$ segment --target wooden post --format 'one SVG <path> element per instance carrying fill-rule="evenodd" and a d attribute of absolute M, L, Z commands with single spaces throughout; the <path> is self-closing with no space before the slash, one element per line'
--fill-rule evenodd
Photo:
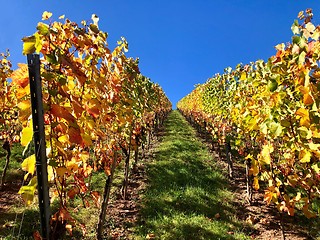
<path fill-rule="evenodd" d="M 42 239 L 49 239 L 50 233 L 50 224 L 49 224 L 51 212 L 50 211 L 49 189 L 48 180 L 47 162 L 46 155 L 46 148 L 44 126 L 44 115 L 42 99 L 42 92 L 40 72 L 40 60 L 39 55 L 33 54 L 28 54 L 27 56 L 29 75 L 30 86 L 31 100 L 32 110 L 33 128 L 36 162 L 36 166 L 38 185 L 38 194 L 40 214 L 41 233 Z"/>

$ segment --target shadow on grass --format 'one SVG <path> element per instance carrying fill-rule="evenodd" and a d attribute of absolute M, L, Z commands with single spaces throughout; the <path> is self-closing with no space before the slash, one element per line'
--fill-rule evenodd
<path fill-rule="evenodd" d="M 194 130 L 189 126 L 177 111 L 173 111 L 169 116 L 165 124 L 165 132 L 161 143 L 156 152 L 155 160 L 148 164 L 147 175 L 148 173 L 149 184 L 143 200 L 141 214 L 140 226 L 137 232 L 142 239 L 148 234 L 154 233 L 157 239 L 246 239 L 246 236 L 240 231 L 244 226 L 236 220 L 234 207 L 232 204 L 232 198 L 231 193 L 227 191 L 227 181 L 220 171 L 212 170 L 215 168 L 214 163 L 209 161 L 211 158 L 206 148 L 196 139 Z"/>
<path fill-rule="evenodd" d="M 33 239 L 32 235 L 35 231 L 39 231 L 40 227 L 39 216 L 39 212 L 34 209 L 26 209 L 23 213 L 19 211 L 19 213 L 11 212 L 1 213 L 0 226 L 0 239 Z"/>

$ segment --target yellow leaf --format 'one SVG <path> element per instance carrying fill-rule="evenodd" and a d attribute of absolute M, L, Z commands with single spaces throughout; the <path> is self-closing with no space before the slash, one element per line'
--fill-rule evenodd
<path fill-rule="evenodd" d="M 30 156 L 25 159 L 24 160 L 21 165 L 22 169 L 22 170 L 26 171 L 31 174 L 33 175 L 35 170 L 36 162 L 35 154 L 34 154 Z"/>
<path fill-rule="evenodd" d="M 303 108 L 299 108 L 296 112 L 297 115 L 303 117 L 309 117 L 309 113 L 307 109 Z"/>
<path fill-rule="evenodd" d="M 242 72 L 241 75 L 240 80 L 246 80 L 247 78 L 247 76 L 245 72 Z"/>
<path fill-rule="evenodd" d="M 88 161 L 90 156 L 89 153 L 90 152 L 83 152 L 80 154 L 80 158 L 83 162 L 87 162 Z"/>
<path fill-rule="evenodd" d="M 21 145 L 23 146 L 27 146 L 32 139 L 33 135 L 32 123 L 30 120 L 29 126 L 22 129 L 21 136 Z"/>
<path fill-rule="evenodd" d="M 253 176 L 257 176 L 259 173 L 259 168 L 258 161 L 254 160 L 252 160 L 252 164 L 250 165 L 252 165 L 250 171 L 249 171 Z"/>
<path fill-rule="evenodd" d="M 23 111 L 30 109 L 31 109 L 31 104 L 30 100 L 25 100 L 18 103 L 18 108 Z"/>
<path fill-rule="evenodd" d="M 310 32 L 312 32 L 316 29 L 314 25 L 310 22 L 308 22 L 305 26 L 306 29 Z"/>
<path fill-rule="evenodd" d="M 28 120 L 31 114 L 31 104 L 30 100 L 25 100 L 18 103 L 18 108 L 20 109 L 19 116 L 19 120 L 22 122 L 24 122 Z"/>
<path fill-rule="evenodd" d="M 65 17 L 65 15 L 61 15 L 60 17 L 59 15 L 59 19 L 64 19 Z"/>
<path fill-rule="evenodd" d="M 300 121 L 300 125 L 303 126 L 309 127 L 310 123 L 309 112 L 308 110 L 304 108 L 301 108 L 296 111 L 296 115 L 297 115 L 301 117 Z"/>
<path fill-rule="evenodd" d="M 274 149 L 272 145 L 270 144 L 265 144 L 262 148 L 262 150 L 260 154 L 260 159 L 263 163 L 268 165 L 269 163 L 270 165 L 271 159 L 270 153 L 272 153 Z"/>
<path fill-rule="evenodd" d="M 35 43 L 36 45 L 36 40 L 35 36 L 28 36 L 30 37 L 25 37 L 22 39 L 23 43 L 23 55 L 31 54 L 35 52 L 36 50 Z"/>
<path fill-rule="evenodd" d="M 53 15 L 51 14 L 53 13 L 47 11 L 43 12 L 42 16 L 42 20 L 47 20 Z"/>
<path fill-rule="evenodd" d="M 312 154 L 308 151 L 304 149 L 302 150 L 301 150 L 299 154 L 299 158 L 301 163 L 305 163 L 310 162 L 310 161 Z"/>
<path fill-rule="evenodd" d="M 25 96 L 30 94 L 30 88 L 26 87 L 24 88 L 18 88 L 16 91 L 16 97 L 18 100 L 24 97 L 25 97 Z"/>
<path fill-rule="evenodd" d="M 64 167 L 58 167 L 56 170 L 56 172 L 58 176 L 59 177 L 63 177 L 63 176 L 67 171 L 68 170 Z"/>
<path fill-rule="evenodd" d="M 69 140 L 68 136 L 67 135 L 63 135 L 59 137 L 58 140 L 59 142 L 64 143 L 68 142 Z"/>
<path fill-rule="evenodd" d="M 34 34 L 35 38 L 35 50 L 38 54 L 41 50 L 43 45 L 40 37 L 39 33 L 36 33 Z"/>
<path fill-rule="evenodd" d="M 253 187 L 255 190 L 259 190 L 259 181 L 257 177 L 254 177 L 253 182 Z"/>
<path fill-rule="evenodd" d="M 54 179 L 54 174 L 53 167 L 49 165 L 48 166 L 48 179 L 49 181 L 53 181 Z"/>
<path fill-rule="evenodd" d="M 307 118 L 301 118 L 300 121 L 300 125 L 302 126 L 309 127 L 310 125 L 310 121 L 309 117 Z"/>
<path fill-rule="evenodd" d="M 319 149 L 320 145 L 320 144 L 316 144 L 312 142 L 308 143 L 308 145 L 310 149 L 310 150 L 315 151 L 317 151 Z"/>
<path fill-rule="evenodd" d="M 250 154 L 248 154 L 245 158 L 246 160 L 250 159 L 250 160 L 254 159 L 252 155 Z"/>
<path fill-rule="evenodd" d="M 37 184 L 37 178 L 35 175 L 31 180 L 27 186 L 22 186 L 19 191 L 18 194 L 20 194 L 22 198 L 25 202 L 28 206 L 29 205 L 33 202 L 34 194 L 36 190 Z"/>
<path fill-rule="evenodd" d="M 12 81 L 12 83 L 20 88 L 25 88 L 29 89 L 31 88 L 27 87 L 29 83 L 28 66 L 27 64 L 22 63 L 18 63 L 18 67 L 20 67 L 12 73 L 10 77 L 11 77 Z"/>
<path fill-rule="evenodd" d="M 304 94 L 303 99 L 303 103 L 306 105 L 310 105 L 314 103 L 314 99 L 313 98 L 310 94 L 311 93 L 306 93 L 308 94 Z"/>

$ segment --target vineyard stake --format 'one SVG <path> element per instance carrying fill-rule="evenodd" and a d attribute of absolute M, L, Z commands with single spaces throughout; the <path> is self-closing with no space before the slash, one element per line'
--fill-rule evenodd
<path fill-rule="evenodd" d="M 49 193 L 48 176 L 47 166 L 46 151 L 45 136 L 44 127 L 44 115 L 42 99 L 42 91 L 40 73 L 40 60 L 38 54 L 28 54 L 27 57 L 29 74 L 30 88 L 31 98 L 32 112 L 34 140 L 36 160 L 36 166 L 38 185 L 38 194 L 40 214 L 41 231 L 41 235 L 43 239 L 49 239 L 50 229 L 50 206 Z"/>

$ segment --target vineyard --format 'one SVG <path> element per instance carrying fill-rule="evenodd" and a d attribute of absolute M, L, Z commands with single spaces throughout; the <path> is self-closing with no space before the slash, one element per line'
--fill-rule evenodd
<path fill-rule="evenodd" d="M 276 46 L 276 55 L 271 57 L 266 61 L 260 60 L 246 65 L 240 64 L 233 69 L 227 67 L 224 73 L 216 75 L 203 84 L 198 85 L 193 91 L 178 103 L 178 108 L 189 121 L 197 126 L 199 130 L 206 132 L 207 136 L 212 142 L 223 146 L 228 164 L 228 174 L 231 179 L 234 174 L 233 167 L 236 157 L 246 166 L 247 192 L 247 201 L 252 202 L 252 195 L 259 190 L 263 190 L 266 204 L 275 206 L 281 214 L 287 214 L 291 216 L 301 212 L 309 219 L 320 217 L 320 166 L 319 157 L 320 150 L 319 93 L 320 88 L 319 76 L 320 26 L 315 26 L 312 22 L 312 11 L 308 10 L 299 14 L 300 22 L 296 20 L 291 28 L 293 33 L 292 42 L 287 44 L 280 44 Z"/>
<path fill-rule="evenodd" d="M 139 59 L 127 57 L 128 43 L 125 38 L 121 38 L 114 49 L 109 49 L 108 34 L 99 29 L 99 18 L 94 13 L 90 21 L 74 22 L 62 16 L 55 20 L 51 12 L 44 12 L 34 34 L 23 38 L 23 55 L 27 56 L 28 64 L 19 64 L 18 69 L 13 69 L 8 51 L 0 55 L 0 115 L 1 165 L 0 194 L 8 199 L 3 206 L 0 198 L 0 210 L 7 214 L 15 201 L 21 204 L 6 223 L 0 218 L 0 237 L 6 236 L 10 239 L 131 239 L 131 233 L 138 239 L 253 239 L 267 228 L 255 229 L 257 223 L 279 221 L 279 228 L 285 240 L 288 227 L 295 228 L 294 220 L 305 221 L 289 237 L 293 239 L 316 239 L 320 214 L 320 61 L 320 27 L 312 23 L 313 12 L 306 9 L 292 25 L 292 43 L 276 45 L 277 54 L 268 59 L 226 68 L 223 74 L 217 74 L 202 84 L 197 85 L 193 91 L 178 102 L 176 111 L 172 111 L 172 104 L 160 86 L 142 74 L 139 69 Z M 262 216 L 253 211 L 247 213 L 240 212 L 253 206 L 270 211 L 269 216 L 279 214 L 278 218 Z M 243 184 L 245 190 L 237 197 L 233 197 Z M 28 229 L 22 229 L 23 221 L 28 223 Z M 269 238 L 278 235 L 268 230 Z M 266 206 L 259 205 L 261 195 Z M 22 214 L 20 226 L 16 219 Z"/>
<path fill-rule="evenodd" d="M 114 173 L 121 160 L 125 161 L 122 195 L 126 199 L 131 156 L 134 151 L 134 165 L 138 162 L 139 149 L 148 147 L 149 142 L 171 108 L 171 104 L 159 85 L 153 83 L 139 72 L 139 60 L 125 57 L 129 45 L 123 37 L 113 51 L 108 48 L 107 34 L 99 29 L 98 24 L 99 18 L 93 14 L 91 23 L 83 21 L 80 25 L 61 16 L 58 21 L 52 21 L 52 14 L 44 11 L 42 21 L 36 26 L 37 30 L 33 35 L 23 38 L 23 55 L 41 53 L 39 68 L 42 84 L 42 98 L 43 112 L 45 139 L 36 139 L 33 144 L 33 133 L 42 130 L 32 122 L 32 118 L 29 81 L 30 65 L 20 64 L 18 69 L 12 71 L 8 53 L 2 54 L 1 65 L 1 135 L 7 161 L 2 174 L 1 187 L 5 187 L 6 170 L 9 164 L 12 144 L 19 143 L 24 147 L 21 167 L 26 173 L 24 177 L 24 185 L 20 188 L 19 193 L 27 205 L 33 202 L 38 183 L 35 170 L 37 154 L 32 153 L 33 146 L 44 143 L 48 166 L 42 174 L 47 175 L 50 183 L 50 201 L 58 206 L 57 210 L 51 213 L 50 227 L 42 236 L 47 239 L 50 230 L 52 239 L 57 239 L 64 228 L 71 234 L 74 227 L 85 230 L 85 226 L 70 215 L 70 203 L 76 198 L 81 198 L 84 207 L 88 207 L 93 202 L 99 206 L 100 210 L 97 226 L 97 239 L 103 239 L 106 212 Z M 94 189 L 90 182 L 93 172 L 104 172 L 106 177 L 104 191 L 100 193 Z M 48 223 L 41 222 L 43 232 Z M 43 186 L 44 192 L 49 186 Z M 39 232 L 34 235 L 40 236 Z"/>

